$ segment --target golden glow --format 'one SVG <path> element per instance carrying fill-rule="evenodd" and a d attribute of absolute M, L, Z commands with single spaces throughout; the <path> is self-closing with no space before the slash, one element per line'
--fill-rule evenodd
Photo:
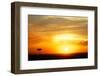
<path fill-rule="evenodd" d="M 74 34 L 56 34 L 58 35 L 54 35 L 52 38 L 52 42 L 53 40 L 52 44 L 55 44 L 56 48 L 56 51 L 61 54 L 68 54 L 77 53 L 75 52 L 79 53 L 81 49 L 84 50 L 80 47 L 82 47 L 80 43 L 79 45 L 80 41 L 82 41 L 86 40 L 86 39 L 78 35 Z M 85 50 L 88 48 L 84 49 Z M 54 46 L 54 48 L 55 48 L 55 47 Z M 84 52 L 84 51 L 83 50 L 83 52 Z"/>
<path fill-rule="evenodd" d="M 88 18 L 86 17 L 67 17 L 51 16 L 40 16 L 42 15 L 37 16 L 33 15 L 34 16 L 29 16 L 29 20 L 27 21 L 29 21 L 28 32 L 28 50 L 30 54 L 62 54 L 83 53 L 83 52 L 87 53 L 88 49 L 88 43 L 87 45 L 88 40 L 88 36 L 87 29 Z M 43 49 L 40 51 L 36 50 L 38 49 Z"/>
<path fill-rule="evenodd" d="M 72 40 L 86 40 L 82 38 L 84 37 L 78 36 L 80 35 L 70 34 L 58 34 L 60 35 L 56 35 L 53 37 L 53 41 L 57 42 L 61 41 Z"/>
<path fill-rule="evenodd" d="M 72 34 L 61 34 L 53 36 L 57 39 L 62 40 L 70 40 L 75 39 L 76 35 Z"/>

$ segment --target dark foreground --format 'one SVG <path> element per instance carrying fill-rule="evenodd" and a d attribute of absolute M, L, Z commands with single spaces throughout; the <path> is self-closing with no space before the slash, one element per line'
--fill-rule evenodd
<path fill-rule="evenodd" d="M 76 53 L 78 54 L 73 54 L 69 55 L 65 54 L 38 54 L 32 55 L 28 55 L 28 59 L 29 61 L 36 60 L 48 60 L 61 59 L 77 59 L 84 58 L 88 58 L 88 53 Z"/>

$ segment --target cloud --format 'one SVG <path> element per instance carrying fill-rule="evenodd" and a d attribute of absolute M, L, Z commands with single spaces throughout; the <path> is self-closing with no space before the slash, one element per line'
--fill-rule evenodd
<path fill-rule="evenodd" d="M 69 17 L 65 16 L 67 17 L 63 16 L 49 16 L 35 15 L 29 15 L 28 19 L 29 17 L 28 23 L 29 21 L 29 31 L 30 29 L 32 33 L 32 31 L 35 32 L 55 32 L 60 31 L 58 32 L 62 31 L 60 32 L 64 31 L 69 32 L 67 31 L 72 32 L 72 31 L 75 32 L 82 32 L 80 33 L 85 32 L 86 35 L 87 31 L 87 24 L 88 22 L 87 17 L 74 17 L 70 16 L 72 17 Z"/>

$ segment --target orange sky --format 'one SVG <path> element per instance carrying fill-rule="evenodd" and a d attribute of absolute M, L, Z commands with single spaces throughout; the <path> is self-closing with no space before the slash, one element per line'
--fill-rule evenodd
<path fill-rule="evenodd" d="M 29 15 L 28 18 L 28 50 L 29 54 L 63 54 L 80 53 L 84 53 L 84 52 L 86 53 L 88 49 L 88 39 L 87 28 L 88 18 L 86 17 L 81 17 L 65 16 L 67 17 L 63 16 L 50 16 L 34 15 Z M 40 51 L 36 50 L 39 48 L 43 49 Z"/>

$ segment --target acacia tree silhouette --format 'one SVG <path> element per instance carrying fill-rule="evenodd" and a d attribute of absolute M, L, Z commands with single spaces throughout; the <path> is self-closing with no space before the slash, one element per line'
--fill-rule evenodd
<path fill-rule="evenodd" d="M 39 48 L 36 50 L 40 51 L 43 49 Z"/>

